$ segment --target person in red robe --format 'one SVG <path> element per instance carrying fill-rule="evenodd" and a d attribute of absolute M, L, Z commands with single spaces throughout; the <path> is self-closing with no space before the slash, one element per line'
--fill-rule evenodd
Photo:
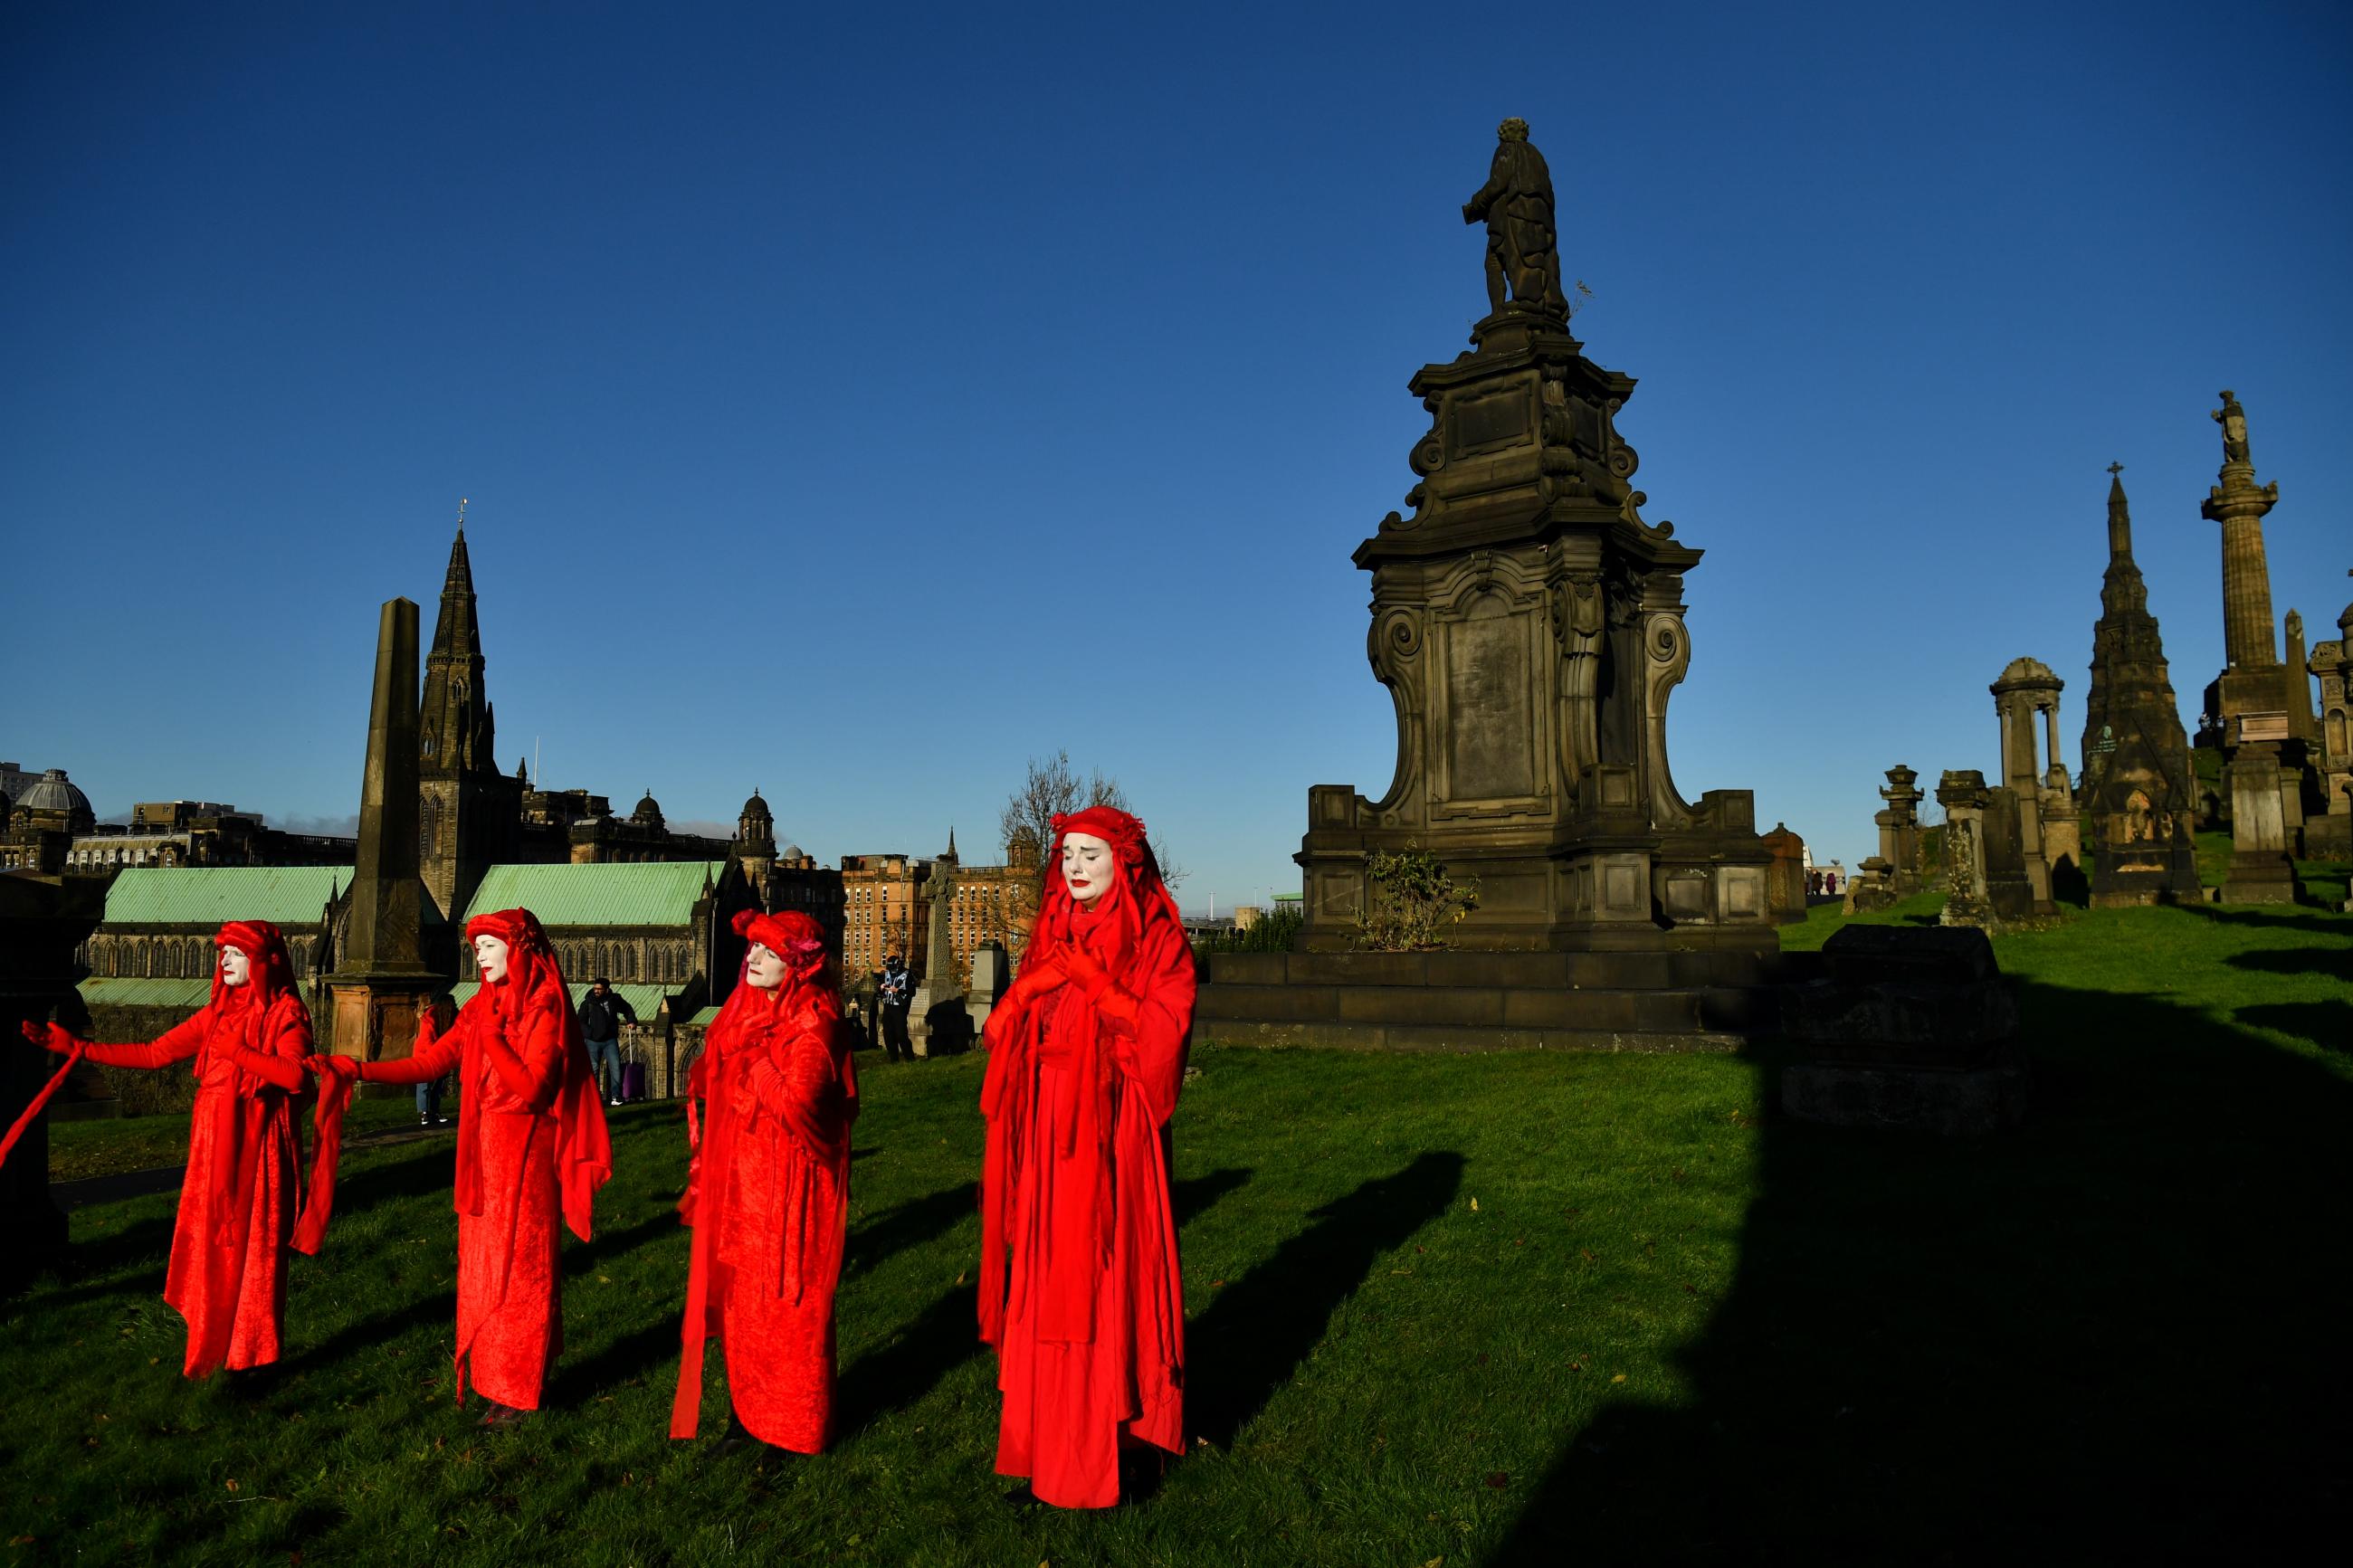
<path fill-rule="evenodd" d="M 465 929 L 483 981 L 447 1033 L 435 1034 L 429 1012 L 421 1020 L 415 1049 L 406 1059 L 363 1062 L 343 1055 L 319 1058 L 318 1070 L 372 1082 L 413 1085 L 456 1072 L 460 1096 L 454 1205 L 459 1216 L 455 1367 L 460 1405 L 470 1384 L 488 1404 L 483 1425 L 505 1426 L 539 1408 L 548 1368 L 561 1347 L 559 1226 L 591 1240 L 594 1194 L 611 1173 L 610 1143 L 603 1107 L 564 975 L 536 916 L 521 909 L 476 916 Z"/>
<path fill-rule="evenodd" d="M 1182 1454 L 1182 1284 L 1171 1195 L 1169 1122 L 1181 1089 L 1196 988 L 1195 965 L 1176 905 L 1161 879 L 1140 820 L 1099 805 L 1055 819 L 1054 858 L 1019 975 L 987 1022 L 987 1065 L 980 1105 L 987 1124 L 982 1193 L 983 1238 L 978 1309 L 981 1339 L 997 1351 L 1002 1414 L 996 1469 L 1029 1481 L 1011 1497 L 1071 1508 L 1107 1508 L 1120 1500 L 1122 1452 Z"/>
<path fill-rule="evenodd" d="M 281 1356 L 287 1256 L 299 1208 L 298 1141 L 290 1102 L 304 1085 L 303 1066 L 312 1055 L 311 1021 L 295 985 L 289 953 L 279 930 L 268 921 L 229 921 L 216 934 L 217 960 L 207 1005 L 150 1044 L 82 1042 L 58 1025 L 23 1026 L 28 1038 L 50 1050 L 120 1068 L 156 1068 L 193 1058 L 197 1085 L 191 1118 L 189 1152 L 164 1294 L 189 1327 L 183 1374 L 201 1380 L 221 1366 L 236 1374 L 275 1363 Z"/>
<path fill-rule="evenodd" d="M 843 1036 L 839 989 L 828 977 L 824 934 L 815 920 L 795 910 L 770 916 L 743 910 L 733 925 L 751 943 L 739 983 L 727 999 L 688 1076 L 691 1173 L 679 1212 L 694 1231 L 671 1437 L 691 1439 L 697 1431 L 706 1340 L 722 1340 L 732 1410 L 727 1446 L 753 1440 L 806 1455 L 822 1451 L 828 1435 L 835 1385 L 834 1302 L 846 1235 L 851 1125 L 858 1107 L 855 1074 Z"/>

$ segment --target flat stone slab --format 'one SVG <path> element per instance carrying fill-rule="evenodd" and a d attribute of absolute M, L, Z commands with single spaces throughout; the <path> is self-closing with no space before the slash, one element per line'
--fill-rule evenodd
<path fill-rule="evenodd" d="M 1897 1067 L 1813 1062 L 1788 1066 L 1782 1074 L 1781 1108 L 1793 1119 L 1826 1126 L 1881 1129 L 1951 1135 L 1981 1135 L 2018 1126 L 2026 1119 L 2029 1078 L 2022 1067 L 2006 1064 L 1956 1071 Z"/>

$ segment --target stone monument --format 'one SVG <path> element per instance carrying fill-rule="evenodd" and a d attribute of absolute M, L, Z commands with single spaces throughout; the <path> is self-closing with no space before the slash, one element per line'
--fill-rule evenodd
<path fill-rule="evenodd" d="M 1922 891 L 1926 882 L 1921 870 L 1920 828 L 1917 809 L 1926 794 L 1916 787 L 1917 772 L 1902 763 L 1886 771 L 1888 785 L 1877 791 L 1886 805 L 1873 818 L 1879 833 L 1878 861 L 1894 894 L 1899 898 Z M 1869 860 L 1862 867 L 1867 871 L 1873 869 Z"/>
<path fill-rule="evenodd" d="M 1332 1043 L 1543 1043 L 1592 1034 L 1606 1007 L 1567 987 L 1641 993 L 1620 1016 L 1658 1018 L 1665 1034 L 1700 1036 L 1730 1014 L 1701 997 L 1711 987 L 1753 985 L 1778 952 L 1766 882 L 1773 856 L 1756 831 L 1752 795 L 1730 789 L 1683 799 L 1668 766 L 1667 706 L 1692 658 L 1681 584 L 1702 553 L 1642 517 L 1637 456 L 1617 426 L 1635 379 L 1591 362 L 1572 334 L 1560 288 L 1554 194 L 1544 161 L 1517 120 L 1504 122 L 1487 184 L 1463 206 L 1464 220 L 1489 225 L 1486 277 L 1491 312 L 1472 328 L 1471 351 L 1420 369 L 1408 384 L 1431 418 L 1408 459 L 1420 479 L 1353 554 L 1373 581 L 1367 658 L 1394 703 L 1398 747 L 1394 779 L 1377 800 L 1342 784 L 1312 787 L 1302 851 L 1305 918 L 1296 954 L 1216 954 L 1202 1017 L 1263 1038 L 1305 1039 L 1328 1024 Z M 1447 933 L 1451 953 L 1357 953 L 1370 899 L 1367 856 L 1414 847 L 1435 854 L 1455 882 L 1477 884 L 1478 908 Z M 1558 964 L 1538 955 L 1676 955 L 1677 963 Z M 1350 966 L 1297 963 L 1314 954 L 1366 961 Z M 1479 950 L 1526 962 L 1467 965 Z M 1478 995 L 1449 995 L 1458 972 Z M 1278 991 L 1309 980 L 1322 992 Z"/>
<path fill-rule="evenodd" d="M 2057 724 L 2062 680 L 2042 661 L 2024 657 L 2012 660 L 1990 688 L 2000 725 L 2000 750 L 2002 784 L 2019 797 L 2022 864 L 2037 915 L 2054 913 L 2053 870 L 2063 862 L 2071 872 L 2080 864 L 2080 835 L 2072 787 L 2060 752 Z M 2049 766 L 2045 771 L 2038 754 L 2036 717 L 2039 713 L 2047 744 Z"/>
<path fill-rule="evenodd" d="M 1807 918 L 1806 847 L 1801 837 L 1788 829 L 1785 823 L 1778 823 L 1775 829 L 1760 837 L 1773 857 L 1768 871 L 1767 903 L 1775 923 L 1800 923 Z"/>
<path fill-rule="evenodd" d="M 2223 406 L 2210 416 L 2222 427 L 2224 456 L 2218 480 L 2201 507 L 2202 516 L 2221 525 L 2226 668 L 2205 690 L 2200 742 L 2232 746 L 2239 741 L 2232 726 L 2243 715 L 2285 718 L 2296 706 L 2287 689 L 2288 679 L 2303 680 L 2303 670 L 2289 671 L 2280 662 L 2262 521 L 2279 499 L 2277 483 L 2257 486 L 2251 458 L 2245 412 L 2231 390 L 2221 393 Z"/>
<path fill-rule="evenodd" d="M 2157 620 L 2147 607 L 2147 588 L 2133 555 L 2128 502 L 2121 483 L 2122 464 L 2112 464 L 2107 509 L 2110 561 L 2104 578 L 2085 708 L 2083 789 L 2093 834 L 2090 900 L 2094 908 L 2196 900 L 2200 893 L 2193 850 L 2194 773 Z"/>
<path fill-rule="evenodd" d="M 403 597 L 382 605 L 350 912 L 335 971 L 326 978 L 332 1016 L 325 1032 L 334 1052 L 364 1059 L 404 1057 L 412 1049 L 417 1017 L 444 983 L 424 963 L 423 947 L 428 896 L 419 874 L 418 689 L 418 606 Z"/>
<path fill-rule="evenodd" d="M 2005 786 L 1988 787 L 1978 770 L 1947 770 L 1935 795 L 1946 812 L 1945 855 L 1948 899 L 1940 923 L 1995 930 L 2037 913 L 2021 844 L 2021 803 L 2016 792 Z"/>
<path fill-rule="evenodd" d="M 1989 1132 L 2018 1125 L 2026 1114 L 2031 1082 L 2017 1040 L 2018 1009 L 1983 931 L 1856 924 L 1833 932 L 1821 952 L 1824 977 L 1784 990 L 1783 1018 L 1793 1058 L 1781 1075 L 1782 1107 L 1795 1120 L 1831 1125 L 1961 1134 Z"/>
<path fill-rule="evenodd" d="M 1354 946 L 1366 901 L 1365 854 L 1415 844 L 1438 854 L 1457 880 L 1477 879 L 1481 906 L 1456 931 L 1461 947 L 1504 949 L 1657 948 L 1669 929 L 1690 943 L 1757 952 L 1771 947 L 1764 876 L 1771 857 L 1756 833 L 1749 793 L 1721 790 L 1687 804 L 1672 780 L 1666 745 L 1666 707 L 1692 657 L 1680 586 L 1702 554 L 1640 515 L 1647 497 L 1630 485 L 1639 459 L 1616 426 L 1635 381 L 1593 363 L 1570 334 L 1551 246 L 1552 188 L 1523 124 L 1505 121 L 1490 182 L 1465 209 L 1488 216 L 1491 313 L 1473 329 L 1473 351 L 1421 370 L 1409 384 L 1433 419 L 1412 452 L 1411 516 L 1391 512 L 1354 555 L 1373 578 L 1368 659 L 1394 700 L 1399 734 L 1396 776 L 1379 801 L 1332 784 L 1313 789 L 1303 850 L 1307 948 L 1329 951 Z"/>
<path fill-rule="evenodd" d="M 2353 858 L 2353 605 L 2348 605 L 2337 620 L 2341 638 L 2320 643 L 2312 651 L 2306 668 L 2319 681 L 2321 689 L 2316 765 L 2325 814 L 2307 818 L 2306 830 L 2307 852 L 2316 858 Z"/>
<path fill-rule="evenodd" d="M 972 1025 L 965 1007 L 963 988 L 957 983 L 951 917 L 959 865 L 951 836 L 950 848 L 934 860 L 925 889 L 930 906 L 926 968 L 911 1005 L 910 1033 L 914 1053 L 919 1057 L 953 1054 L 969 1043 Z"/>

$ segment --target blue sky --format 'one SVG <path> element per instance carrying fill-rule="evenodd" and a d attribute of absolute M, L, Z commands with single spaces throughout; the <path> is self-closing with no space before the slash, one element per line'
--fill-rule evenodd
<path fill-rule="evenodd" d="M 2267 526 L 2277 611 L 2301 607 L 2318 641 L 2351 596 L 2353 13 L 2341 5 L 1916 7 L 1127 8 L 13 5 L 0 21 L 0 524 L 7 534 L 0 755 L 71 771 L 105 814 L 148 797 L 206 796 L 300 820 L 355 811 L 376 604 L 402 593 L 431 607 L 463 495 L 504 757 L 540 749 L 545 781 L 728 822 L 754 784 L 811 852 L 983 850 L 1027 757 L 1060 750 L 1118 776 L 1190 873 L 1188 909 L 1290 888 L 1309 784 L 1387 787 L 1395 725 L 1363 657 L 1368 584 L 1347 557 L 1411 483 L 1415 368 L 1453 356 L 1483 305 L 1481 234 L 1459 222 L 1506 113 L 1526 117 L 1559 185 L 1564 270 L 1593 290 L 1577 325 L 1594 359 L 1641 380 L 1620 427 L 1641 453 L 1647 513 L 1708 553 L 1686 583 L 1695 658 L 1670 721 L 1680 788 L 1743 787 L 1829 856 L 1868 854 L 1882 770 L 1995 766 L 1991 679 L 2019 653 L 2058 669 L 2072 765 L 2105 549 L 2105 465 L 2124 461 L 2142 562 L 2187 711 L 2221 662 L 2217 531 L 2196 510 L 2218 467 L 2217 389 L 2247 405 L 2259 474 L 2283 491 Z"/>

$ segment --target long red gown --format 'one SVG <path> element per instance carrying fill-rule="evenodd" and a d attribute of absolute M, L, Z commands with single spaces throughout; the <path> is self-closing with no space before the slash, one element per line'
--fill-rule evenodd
<path fill-rule="evenodd" d="M 993 1035 L 982 1109 L 988 1119 L 980 1310 L 982 1338 L 997 1348 L 1003 1407 L 996 1469 L 1026 1478 L 1040 1501 L 1067 1508 L 1107 1508 L 1119 1501 L 1119 1451 L 1124 1440 L 1182 1454 L 1183 1331 L 1181 1279 L 1170 1188 L 1168 1126 L 1181 1087 L 1196 986 L 1195 966 L 1174 908 L 1155 879 L 1116 888 L 1090 913 L 1050 887 L 1030 951 L 1042 954 L 1059 941 L 1092 954 L 1132 1005 L 1117 1018 L 1074 980 L 1040 992 Z M 1120 898 L 1143 912 L 1128 954 L 1119 952 Z"/>
<path fill-rule="evenodd" d="M 263 997 L 256 984 L 230 988 L 216 984 L 216 1001 L 150 1044 L 89 1044 L 86 1058 L 121 1068 L 159 1068 L 195 1058 L 197 1087 L 192 1115 L 187 1174 L 183 1184 L 164 1298 L 189 1325 L 184 1374 L 203 1379 L 221 1365 L 237 1371 L 275 1363 L 281 1355 L 287 1253 L 299 1205 L 298 1147 L 290 1104 L 312 1047 L 310 1017 L 297 995 L 286 990 Z"/>
<path fill-rule="evenodd" d="M 828 1438 L 835 1387 L 834 1297 L 841 1268 L 847 1222 L 850 1129 L 857 1110 L 855 1071 L 838 1031 L 839 1003 L 830 990 L 789 980 L 775 992 L 740 983 L 714 1024 L 689 1077 L 688 1098 L 708 1108 L 680 1212 L 694 1230 L 681 1363 L 670 1436 L 691 1438 L 698 1425 L 704 1342 L 714 1335 L 723 1342 L 731 1402 L 744 1428 L 762 1442 L 802 1453 L 819 1453 Z M 789 916 L 749 921 L 754 940 L 769 940 L 762 929 Z"/>
<path fill-rule="evenodd" d="M 512 982 L 484 985 L 464 1006 L 448 1032 L 423 1042 L 408 1058 L 367 1063 L 362 1076 L 380 1083 L 425 1083 L 456 1070 L 460 1089 L 455 1206 L 459 1215 L 457 1337 L 454 1359 L 461 1403 L 469 1384 L 489 1400 L 519 1411 L 538 1409 L 548 1368 L 562 1346 L 558 1228 L 567 1222 L 583 1241 L 590 1238 L 589 1199 L 611 1166 L 604 1119 L 562 982 L 550 959 L 517 1004 L 508 996 Z M 505 1046 L 514 1070 L 488 1047 L 491 1036 Z"/>

